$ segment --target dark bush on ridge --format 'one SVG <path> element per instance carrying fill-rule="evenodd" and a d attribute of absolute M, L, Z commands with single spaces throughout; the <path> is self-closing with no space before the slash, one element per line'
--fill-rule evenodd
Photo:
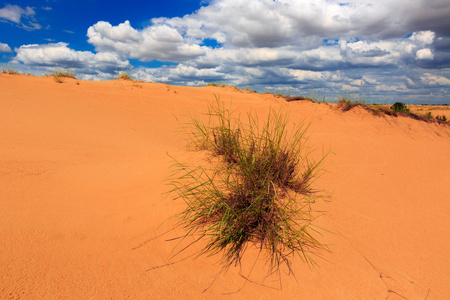
<path fill-rule="evenodd" d="M 439 116 L 441 115 L 437 115 L 436 118 L 438 120 L 443 122 L 447 122 L 447 119 L 445 115 Z"/>
<path fill-rule="evenodd" d="M 395 112 L 406 113 L 410 113 L 409 109 L 408 108 L 404 103 L 400 102 L 396 102 L 389 108 Z"/>

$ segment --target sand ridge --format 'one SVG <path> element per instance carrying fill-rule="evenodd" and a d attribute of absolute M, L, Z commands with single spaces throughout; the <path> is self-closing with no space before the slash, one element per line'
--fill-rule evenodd
<path fill-rule="evenodd" d="M 58 84 L 50 77 L 0 74 L 0 200 L 0 298 L 13 299 L 88 299 L 121 298 L 144 299 L 214 299 L 218 298 L 291 299 L 442 299 L 450 295 L 450 220 L 449 188 L 450 184 L 450 127 L 402 117 L 377 117 L 359 108 L 343 113 L 333 105 L 304 102 L 287 102 L 272 95 L 262 95 L 230 88 L 212 87 L 191 88 L 120 80 L 93 82 L 70 79 Z M 169 261 L 174 242 L 166 242 L 166 236 L 146 242 L 170 227 L 171 222 L 157 230 L 158 225 L 182 207 L 163 195 L 168 189 L 162 182 L 169 174 L 170 159 L 167 153 L 188 161 L 201 161 L 201 154 L 186 151 L 184 137 L 178 132 L 185 115 L 205 113 L 208 102 L 213 102 L 215 94 L 242 113 L 252 110 L 263 118 L 270 108 L 291 110 L 291 122 L 311 122 L 309 130 L 311 145 L 317 149 L 331 149 L 334 154 L 328 158 L 326 170 L 316 184 L 331 195 L 331 201 L 317 203 L 316 208 L 325 212 L 317 224 L 334 233 L 324 233 L 323 240 L 331 246 L 332 254 L 324 253 L 317 272 L 310 269 L 298 258 L 293 261 L 296 278 L 282 273 L 282 289 L 277 289 L 279 282 L 269 279 L 264 282 L 273 289 L 249 282 L 237 293 L 226 296 L 222 294 L 239 290 L 245 282 L 237 268 L 218 276 L 212 286 L 205 292 L 219 269 L 219 256 L 188 258 L 200 245 Z M 257 253 L 251 250 L 243 268 L 245 272 Z M 259 269 L 253 273 L 253 279 L 265 278 Z"/>

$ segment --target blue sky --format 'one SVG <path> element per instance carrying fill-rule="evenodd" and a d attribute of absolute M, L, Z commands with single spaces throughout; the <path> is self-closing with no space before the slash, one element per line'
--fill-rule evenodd
<path fill-rule="evenodd" d="M 141 80 L 191 86 L 202 86 L 209 82 L 214 82 L 251 88 L 260 92 L 268 91 L 289 93 L 293 95 L 320 95 L 335 101 L 337 96 L 348 95 L 371 102 L 390 103 L 401 101 L 408 103 L 450 103 L 450 5 L 447 0 L 371 0 L 349 1 L 319 0 L 220 0 L 124 1 L 81 0 L 77 1 L 47 0 L 15 1 L 7 0 L 0 3 L 0 65 L 12 67 L 20 71 L 37 75 L 51 72 L 58 68 L 71 70 L 79 79 L 94 80 L 110 80 L 123 70 Z"/>

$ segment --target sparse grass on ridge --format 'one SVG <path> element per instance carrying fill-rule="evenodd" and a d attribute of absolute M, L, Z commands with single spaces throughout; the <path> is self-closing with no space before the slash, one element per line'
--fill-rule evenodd
<path fill-rule="evenodd" d="M 209 106 L 208 113 L 209 120 L 205 123 L 194 117 L 183 127 L 189 135 L 189 148 L 196 150 L 205 150 L 212 154 L 217 160 L 209 166 L 195 166 L 175 160 L 172 169 L 173 173 L 167 180 L 167 184 L 172 187 L 169 193 L 174 199 L 182 199 L 186 204 L 186 208 L 178 217 L 178 225 L 185 228 L 186 234 L 181 238 L 194 237 L 194 243 L 205 240 L 206 244 L 199 254 L 222 254 L 221 264 L 225 272 L 231 265 L 239 265 L 248 246 L 253 245 L 264 253 L 268 268 L 269 274 L 276 273 L 284 263 L 292 273 L 290 261 L 297 254 L 310 266 L 315 266 L 314 254 L 329 249 L 315 238 L 321 229 L 312 224 L 315 218 L 312 207 L 316 199 L 324 197 L 313 188 L 313 184 L 316 179 L 327 154 L 323 154 L 320 160 L 316 161 L 311 156 L 312 151 L 307 145 L 306 131 L 308 127 L 300 124 L 288 129 L 289 115 L 280 111 L 270 110 L 267 120 L 262 123 L 254 113 L 248 113 L 244 122 L 216 98 L 216 104 Z"/>
<path fill-rule="evenodd" d="M 124 72 L 120 72 L 119 75 L 119 79 L 134 81 L 130 76 L 128 73 Z"/>
<path fill-rule="evenodd" d="M 315 102 L 311 97 L 301 96 L 289 96 L 285 97 L 287 102 L 298 101 L 306 101 Z"/>
<path fill-rule="evenodd" d="M 396 102 L 390 107 L 379 104 L 366 104 L 364 100 L 364 96 L 357 99 L 352 99 L 349 95 L 338 97 L 337 107 L 344 112 L 348 111 L 356 107 L 360 107 L 376 116 L 387 115 L 396 117 L 400 115 L 403 116 L 427 122 L 432 122 L 442 124 L 450 124 L 448 119 L 444 116 L 437 115 L 435 118 L 430 112 L 423 114 L 418 114 L 411 112 L 407 106 L 401 102 Z M 324 97 L 320 97 L 316 94 L 311 94 L 311 96 L 291 96 L 288 94 L 277 94 L 277 96 L 283 97 L 287 102 L 298 101 L 311 101 L 315 103 L 325 103 L 329 101 Z"/>
<path fill-rule="evenodd" d="M 447 119 L 439 117 L 434 118 L 430 112 L 423 115 L 419 115 L 411 112 L 405 104 L 401 102 L 397 102 L 393 104 L 390 108 L 384 107 L 380 105 L 374 104 L 369 105 L 359 101 L 353 101 L 347 97 L 343 97 L 339 99 L 337 107 L 344 111 L 348 111 L 358 106 L 370 112 L 375 115 L 388 115 L 397 117 L 399 115 L 427 122 L 436 122 L 440 124 L 449 124 Z"/>
<path fill-rule="evenodd" d="M 226 87 L 226 84 L 224 82 L 220 83 L 213 82 L 209 82 L 208 81 L 207 86 L 222 87 Z"/>
<path fill-rule="evenodd" d="M 441 115 L 437 115 L 436 118 L 438 120 L 445 123 L 449 121 L 448 120 L 446 116 L 445 115 L 439 116 Z"/>
<path fill-rule="evenodd" d="M 140 80 L 137 78 L 133 79 L 127 72 L 121 71 L 116 79 L 120 79 L 133 82 L 132 87 L 142 88 L 142 85 L 138 84 L 140 83 L 144 83 L 145 81 Z"/>
<path fill-rule="evenodd" d="M 63 78 L 66 78 L 77 79 L 73 73 L 68 70 L 62 71 L 64 70 L 57 69 L 50 75 L 52 75 L 54 79 L 57 83 L 61 83 L 63 82 Z"/>
<path fill-rule="evenodd" d="M 21 74 L 21 73 L 8 65 L 9 66 L 2 66 L 1 69 L 1 73 L 8 74 Z"/>

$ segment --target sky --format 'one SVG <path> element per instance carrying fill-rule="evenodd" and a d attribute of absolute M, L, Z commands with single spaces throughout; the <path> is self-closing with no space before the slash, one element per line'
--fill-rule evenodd
<path fill-rule="evenodd" d="M 219 83 L 258 91 L 308 96 L 335 101 L 339 97 L 347 96 L 353 99 L 386 104 L 399 101 L 410 104 L 450 104 L 450 2 L 446 0 L 342 0 L 218 0 L 128 1 L 79 0 L 75 1 L 54 0 L 0 1 L 0 65 L 36 75 L 49 74 L 57 69 L 69 70 L 82 80 L 109 80 L 118 77 L 119 72 L 125 72 L 140 80 L 187 86 L 203 86 L 209 83 Z"/>

